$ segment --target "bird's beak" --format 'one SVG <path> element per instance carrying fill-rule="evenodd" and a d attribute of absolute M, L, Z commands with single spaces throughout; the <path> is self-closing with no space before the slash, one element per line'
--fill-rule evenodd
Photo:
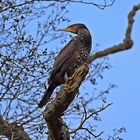
<path fill-rule="evenodd" d="M 67 28 L 62 28 L 64 29 L 59 29 L 56 31 L 67 31 L 68 32 Z"/>
<path fill-rule="evenodd" d="M 56 31 L 62 31 L 74 33 L 76 32 L 71 28 L 62 28 L 64 29 L 59 29 Z"/>

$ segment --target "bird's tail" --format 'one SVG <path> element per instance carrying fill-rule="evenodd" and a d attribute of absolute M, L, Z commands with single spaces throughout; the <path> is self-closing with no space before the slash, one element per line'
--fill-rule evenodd
<path fill-rule="evenodd" d="M 53 89 L 49 87 L 45 93 L 43 97 L 39 103 L 38 105 L 40 109 L 41 108 L 47 104 L 53 92 Z"/>

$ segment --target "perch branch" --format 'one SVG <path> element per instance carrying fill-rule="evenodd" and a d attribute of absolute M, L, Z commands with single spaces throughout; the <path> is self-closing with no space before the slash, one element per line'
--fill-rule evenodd
<path fill-rule="evenodd" d="M 61 140 L 65 140 L 65 138 L 61 135 L 66 133 L 59 130 L 62 130 L 63 125 L 61 117 L 63 113 L 68 107 L 69 106 L 76 95 L 80 85 L 85 78 L 86 74 L 87 74 L 89 69 L 87 65 L 88 64 L 83 64 L 73 75 L 73 76 L 68 79 L 64 85 L 63 89 L 59 92 L 62 94 L 58 94 L 57 98 L 49 104 L 47 106 L 44 112 L 44 117 L 48 125 L 49 135 L 49 140 L 53 140 L 52 136 L 53 137 L 56 139 L 60 139 L 61 137 Z M 67 137 L 68 139 L 68 136 Z"/>

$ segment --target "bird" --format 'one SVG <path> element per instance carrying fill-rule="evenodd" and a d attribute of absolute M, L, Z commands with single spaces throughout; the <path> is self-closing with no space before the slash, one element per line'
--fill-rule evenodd
<path fill-rule="evenodd" d="M 72 76 L 76 70 L 77 69 L 84 63 L 86 62 L 90 53 L 92 45 L 92 38 L 90 33 L 88 29 L 85 24 L 79 23 L 75 23 L 77 24 L 73 24 L 65 28 L 57 30 L 60 31 L 62 31 L 69 32 L 77 35 L 72 39 L 64 46 L 55 59 L 55 61 L 53 65 L 51 73 L 48 79 L 48 87 L 43 97 L 39 103 L 38 105 L 40 109 L 41 108 L 47 104 L 53 92 L 56 87 L 62 85 L 60 84 L 64 84 L 67 78 Z"/>

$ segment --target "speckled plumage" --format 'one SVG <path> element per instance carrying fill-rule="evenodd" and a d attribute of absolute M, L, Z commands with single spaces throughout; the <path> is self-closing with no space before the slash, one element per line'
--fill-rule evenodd
<path fill-rule="evenodd" d="M 65 29 L 64 31 L 67 31 L 69 28 L 69 32 L 72 32 L 78 35 L 76 36 L 67 44 L 65 46 L 60 52 L 56 58 L 53 67 L 48 83 L 49 86 L 42 99 L 39 104 L 39 107 L 44 107 L 42 106 L 46 105 L 49 100 L 54 89 L 65 82 L 65 75 L 69 76 L 68 77 L 72 76 L 72 75 L 75 71 L 78 68 L 86 61 L 89 55 L 91 49 L 91 45 L 92 41 L 90 33 L 87 28 L 84 24 L 73 24 Z"/>

